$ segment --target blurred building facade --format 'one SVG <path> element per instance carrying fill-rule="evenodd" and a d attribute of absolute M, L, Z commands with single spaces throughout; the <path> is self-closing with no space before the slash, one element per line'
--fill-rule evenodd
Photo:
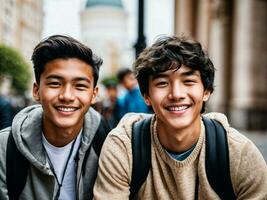
<path fill-rule="evenodd" d="M 81 23 L 81 33 L 82 41 L 90 47 L 104 60 L 103 65 L 101 68 L 100 78 L 116 74 L 117 70 L 122 67 L 131 67 L 131 64 L 134 58 L 134 53 L 133 49 L 130 45 L 127 32 L 128 28 L 128 17 L 121 0 L 87 0 L 84 7 L 81 11 L 80 15 Z"/>
<path fill-rule="evenodd" d="M 0 0 L 0 42 L 10 46 L 15 46 L 15 42 L 16 43 L 14 39 L 16 35 L 17 17 L 16 12 L 16 0 Z"/>
<path fill-rule="evenodd" d="M 267 0 L 175 0 L 175 34 L 180 35 L 183 33 L 191 36 L 201 42 L 206 50 L 207 49 L 216 69 L 215 86 L 215 90 L 209 103 L 209 111 L 218 111 L 226 113 L 230 118 L 230 122 L 237 128 L 267 130 L 267 68 L 267 42 L 266 38 L 267 32 Z"/>
<path fill-rule="evenodd" d="M 15 48 L 22 54 L 26 62 L 30 63 L 30 58 L 34 47 L 40 40 L 42 35 L 43 25 L 43 19 L 44 15 L 43 10 L 43 0 L 0 0 L 0 43 L 2 43 Z"/>

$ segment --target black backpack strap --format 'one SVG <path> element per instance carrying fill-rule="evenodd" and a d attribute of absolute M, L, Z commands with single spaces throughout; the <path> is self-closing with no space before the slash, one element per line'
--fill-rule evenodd
<path fill-rule="evenodd" d="M 108 134 L 111 130 L 110 126 L 109 125 L 105 119 L 101 116 L 101 120 L 99 126 L 92 142 L 92 145 L 97 155 L 99 156 L 102 148 L 102 146 Z"/>
<path fill-rule="evenodd" d="M 210 119 L 206 117 L 203 117 L 203 121 L 205 126 L 206 134 L 206 159 L 205 164 L 208 181 L 213 189 L 218 195 L 222 200 L 231 200 L 236 198 L 232 185 L 230 173 L 229 158 L 229 153 L 227 137 L 226 132 L 224 128 L 220 123 L 215 120 Z"/>
<path fill-rule="evenodd" d="M 19 197 L 26 183 L 28 174 L 29 164 L 28 160 L 21 154 L 16 145 L 11 130 L 10 133 L 8 137 L 7 145 L 6 160 L 6 179 L 7 183 L 8 195 L 10 200 L 18 200 Z"/>
<path fill-rule="evenodd" d="M 132 135 L 132 150 L 133 160 L 132 179 L 130 185 L 130 195 L 129 199 L 133 199 L 136 195 L 141 187 L 143 183 L 146 179 L 151 166 L 151 143 L 150 126 L 152 117 L 151 117 L 144 119 L 137 122 L 133 124 Z"/>
<path fill-rule="evenodd" d="M 99 157 L 103 144 L 108 134 L 111 130 L 111 129 L 106 120 L 101 115 L 101 120 L 98 128 L 96 132 L 92 142 L 92 146 L 98 157 Z M 89 156 L 90 148 L 86 151 L 84 159 L 87 160 L 88 156 Z M 82 168 L 82 172 L 84 176 L 85 170 L 85 166 L 86 162 L 83 162 Z"/>

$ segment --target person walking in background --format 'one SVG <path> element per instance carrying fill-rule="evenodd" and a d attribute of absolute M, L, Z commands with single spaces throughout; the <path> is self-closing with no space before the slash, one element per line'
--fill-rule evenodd
<path fill-rule="evenodd" d="M 98 165 L 98 157 L 101 146 L 101 138 L 104 138 L 109 129 L 98 113 L 90 107 L 95 101 L 98 91 L 97 84 L 99 73 L 99 68 L 102 64 L 102 60 L 93 54 L 92 50 L 78 41 L 68 36 L 54 35 L 40 42 L 35 48 L 32 57 L 36 82 L 33 84 L 33 97 L 39 104 L 27 107 L 21 111 L 15 116 L 12 126 L 0 131 L 0 200 L 14 199 L 27 200 L 35 200 L 62 199 L 67 200 L 82 199 L 92 199 L 92 191 L 96 176 Z"/>
<path fill-rule="evenodd" d="M 113 80 L 107 80 L 104 84 L 106 96 L 102 103 L 102 111 L 101 113 L 105 119 L 106 119 L 109 124 L 110 127 L 112 128 L 116 127 L 116 126 L 120 119 L 119 116 L 122 109 L 122 105 L 120 100 L 118 96 L 118 91 L 117 84 L 118 83 Z"/>
<path fill-rule="evenodd" d="M 0 96 L 0 130 L 5 128 L 9 126 L 11 126 L 12 121 L 13 117 L 13 110 L 11 104 L 8 99 L 7 99 L 2 96 Z"/>
<path fill-rule="evenodd" d="M 141 91 L 147 105 L 151 105 L 155 113 L 154 115 L 130 114 L 124 116 L 116 128 L 109 133 L 101 151 L 98 174 L 94 189 L 94 200 L 159 199 L 179 199 L 190 200 L 207 199 L 211 200 L 220 199 L 228 200 L 237 199 L 259 199 L 263 200 L 267 198 L 267 166 L 261 154 L 254 144 L 247 138 L 229 125 L 226 116 L 220 113 L 201 114 L 205 112 L 205 105 L 214 89 L 214 79 L 215 69 L 212 62 L 202 48 L 200 43 L 183 37 L 171 36 L 165 36 L 157 40 L 152 46 L 145 49 L 135 61 L 134 66 Z"/>
<path fill-rule="evenodd" d="M 120 117 L 121 117 L 125 114 L 130 112 L 141 113 L 148 113 L 149 111 L 149 107 L 145 104 L 144 100 L 141 95 L 137 80 L 132 70 L 125 68 L 127 69 L 122 69 L 118 72 L 117 76 L 120 84 L 126 89 L 126 93 L 122 100 L 123 102 L 123 107 L 121 112 L 120 113 Z"/>

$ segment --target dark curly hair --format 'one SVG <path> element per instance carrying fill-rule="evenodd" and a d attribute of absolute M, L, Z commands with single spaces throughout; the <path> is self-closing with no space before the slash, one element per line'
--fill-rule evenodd
<path fill-rule="evenodd" d="M 173 36 L 162 36 L 150 47 L 144 49 L 137 59 L 133 65 L 135 72 L 140 88 L 142 94 L 148 94 L 149 82 L 149 77 L 154 76 L 165 71 L 175 69 L 179 69 L 183 65 L 184 65 L 200 72 L 202 82 L 204 86 L 204 89 L 209 91 L 212 93 L 214 89 L 214 79 L 215 69 L 213 64 L 208 55 L 204 52 L 200 43 L 182 36 L 183 37 Z M 205 102 L 204 104 L 201 113 L 205 112 Z"/>
<path fill-rule="evenodd" d="M 69 36 L 59 35 L 53 35 L 42 41 L 34 48 L 34 51 L 31 59 L 33 63 L 34 70 L 36 82 L 39 84 L 40 82 L 40 77 L 44 70 L 46 63 L 55 59 L 60 58 L 64 59 L 73 58 L 77 58 L 85 62 L 91 66 L 93 70 L 94 82 L 94 88 L 97 84 L 99 73 L 99 69 L 102 64 L 102 59 L 98 57 L 94 54 L 90 48 Z"/>

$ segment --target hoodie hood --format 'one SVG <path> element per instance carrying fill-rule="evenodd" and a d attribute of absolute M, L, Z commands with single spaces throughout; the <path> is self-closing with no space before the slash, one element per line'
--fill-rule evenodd
<path fill-rule="evenodd" d="M 30 163 L 44 172 L 48 174 L 49 170 L 46 165 L 46 158 L 45 154 L 43 150 L 42 141 L 41 136 L 42 138 L 42 119 L 43 111 L 42 107 L 39 103 L 38 105 L 29 106 L 20 111 L 14 118 L 12 125 L 12 134 L 14 138 L 17 147 L 20 152 L 28 159 Z M 100 122 L 100 115 L 94 110 L 91 107 L 87 113 L 86 112 L 82 136 L 81 147 L 78 154 L 83 154 L 89 147 L 95 134 Z"/>

